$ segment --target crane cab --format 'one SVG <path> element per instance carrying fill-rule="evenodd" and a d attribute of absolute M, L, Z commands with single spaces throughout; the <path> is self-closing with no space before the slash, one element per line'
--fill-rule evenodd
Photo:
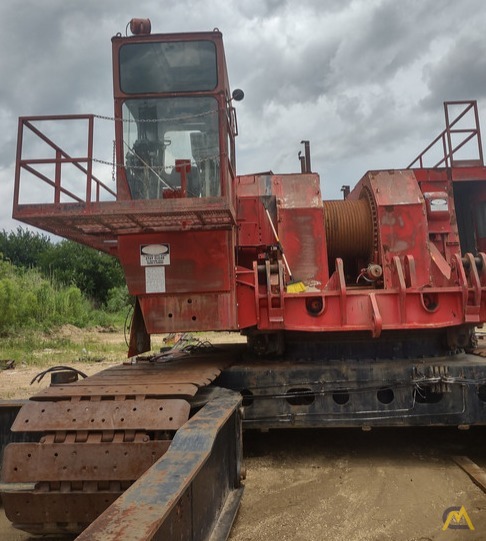
<path fill-rule="evenodd" d="M 217 30 L 207 33 L 158 35 L 145 34 L 128 37 L 115 36 L 112 40 L 116 132 L 116 162 L 123 165 L 117 169 L 117 193 L 119 199 L 228 198 L 233 198 L 232 182 L 235 176 L 235 152 L 236 120 L 229 87 L 221 33 Z"/>

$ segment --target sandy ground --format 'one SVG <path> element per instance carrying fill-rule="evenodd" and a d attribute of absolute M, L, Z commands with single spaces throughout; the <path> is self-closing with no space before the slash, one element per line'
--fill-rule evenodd
<path fill-rule="evenodd" d="M 486 429 L 472 429 L 466 432 L 453 429 L 380 429 L 365 433 L 355 429 L 328 429 L 315 431 L 305 430 L 285 430 L 266 433 L 247 432 L 244 439 L 247 476 L 242 504 L 230 537 L 230 541 L 322 541 L 454 541 L 486 539 L 486 496 L 450 458 L 454 455 L 466 455 L 486 469 Z M 40 369 L 21 367 L 0 372 L 0 397 L 25 397 L 33 392 L 29 382 Z M 442 532 L 444 511 L 452 506 L 464 507 L 475 529 L 449 529 Z M 0 513 L 0 541 L 26 541 L 34 538 L 12 528 Z M 89 374 L 112 365 L 112 359 L 98 363 L 77 363 L 77 367 Z M 110 335 L 99 338 L 105 340 L 117 340 L 122 338 Z M 47 376 L 42 383 L 35 390 L 49 383 Z M 212 342 L 220 339 L 214 336 Z"/>
<path fill-rule="evenodd" d="M 486 466 L 484 447 L 486 431 L 474 429 L 467 433 L 452 429 L 381 429 L 366 433 L 356 429 L 329 429 L 317 431 L 282 431 L 265 434 L 247 434 L 245 439 L 247 475 L 244 498 L 230 538 L 231 541 L 301 541 L 426 541 L 486 539 L 486 496 L 450 458 L 456 454 L 467 455 L 482 466 Z M 453 529 L 442 531 L 444 511 L 450 507 L 464 505 L 475 529 Z"/>

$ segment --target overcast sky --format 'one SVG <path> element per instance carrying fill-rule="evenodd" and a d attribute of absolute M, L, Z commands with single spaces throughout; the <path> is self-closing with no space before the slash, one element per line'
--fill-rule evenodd
<path fill-rule="evenodd" d="M 244 89 L 245 99 L 237 105 L 239 130 L 237 145 L 239 174 L 270 170 L 282 173 L 299 171 L 297 156 L 302 138 L 311 141 L 312 169 L 321 175 L 323 198 L 339 198 L 342 184 L 354 185 L 367 170 L 405 167 L 444 127 L 442 104 L 443 100 L 478 99 L 486 137 L 486 1 L 480 0 L 178 0 L 173 2 L 145 0 L 3 0 L 0 6 L 1 23 L 0 42 L 0 117 L 2 122 L 0 152 L 0 229 L 13 229 L 19 224 L 10 219 L 18 116 L 78 113 L 113 114 L 110 38 L 118 32 L 123 33 L 131 17 L 151 18 L 153 33 L 211 30 L 216 27 L 223 33 L 231 87 Z M 94 158 L 112 160 L 112 149 L 109 145 Z"/>

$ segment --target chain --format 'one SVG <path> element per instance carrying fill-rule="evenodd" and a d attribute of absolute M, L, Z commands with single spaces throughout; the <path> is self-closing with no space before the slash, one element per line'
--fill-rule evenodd
<path fill-rule="evenodd" d="M 216 114 L 218 110 L 214 110 L 186 116 L 149 119 L 141 119 L 137 120 L 128 118 L 119 118 L 103 115 L 94 114 L 93 117 L 101 120 L 105 120 L 114 122 L 131 123 L 153 123 L 173 121 L 181 121 L 204 117 L 211 115 Z M 91 158 L 93 162 L 112 167 L 112 181 L 115 182 L 116 178 L 116 169 L 125 167 L 125 164 L 120 164 L 116 163 L 116 143 L 114 139 L 113 144 L 113 157 L 111 162 L 94 158 Z M 214 155 L 200 160 L 199 163 L 207 161 L 219 160 L 219 155 Z M 130 166 L 131 169 L 146 169 L 145 165 L 140 166 Z M 165 170 L 169 173 L 176 167 L 174 166 L 166 166 Z M 194 162 L 191 162 L 191 165 L 198 165 Z M 155 166 L 154 169 L 158 169 Z"/>
<path fill-rule="evenodd" d="M 117 164 L 114 157 L 113 161 L 109 161 L 92 158 L 92 162 L 98 163 L 104 165 L 110 166 L 113 168 L 112 173 L 115 179 L 115 169 L 128 167 L 124 164 Z M 208 161 L 215 161 L 219 160 L 219 155 L 214 155 L 203 159 L 198 162 L 192 161 L 191 165 L 198 165 L 196 164 Z M 155 170 L 160 170 L 164 169 L 169 172 L 176 168 L 174 164 L 170 166 L 149 166 Z M 130 165 L 129 168 L 132 169 L 146 169 L 145 165 L 138 166 Z"/>
<path fill-rule="evenodd" d="M 117 141 L 113 140 L 113 147 L 112 166 L 112 181 L 115 182 L 116 180 L 116 142 Z"/>
<path fill-rule="evenodd" d="M 147 123 L 170 122 L 177 121 L 190 120 L 195 118 L 199 118 L 211 115 L 217 114 L 217 110 L 211 110 L 213 111 L 208 111 L 197 114 L 189 115 L 185 116 L 171 117 L 151 119 L 141 119 L 137 120 L 129 118 L 119 118 L 102 115 L 98 115 L 94 114 L 93 117 L 103 120 L 126 123 Z"/>

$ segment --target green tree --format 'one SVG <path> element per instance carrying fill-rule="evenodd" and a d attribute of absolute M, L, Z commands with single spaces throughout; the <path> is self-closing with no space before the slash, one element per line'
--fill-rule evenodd
<path fill-rule="evenodd" d="M 14 265 L 19 267 L 30 268 L 37 266 L 41 255 L 50 249 L 52 245 L 50 238 L 46 235 L 37 233 L 19 226 L 15 231 L 6 232 L 4 229 L 0 234 L 0 251 L 5 259 L 9 261 Z"/>
<path fill-rule="evenodd" d="M 99 305 L 106 304 L 111 289 L 123 286 L 125 282 L 123 271 L 118 261 L 109 255 L 85 246 L 79 245 L 73 242 L 65 240 L 53 245 L 40 255 L 39 268 L 45 276 L 51 277 L 60 284 L 67 286 L 73 285 L 80 289 L 83 293 L 91 298 Z"/>
<path fill-rule="evenodd" d="M 53 242 L 47 235 L 42 234 L 18 227 L 16 231 L 7 232 L 3 230 L 0 234 L 0 252 L 5 260 L 20 268 L 36 268 L 48 279 L 53 279 L 60 285 L 77 287 L 85 295 L 90 298 L 99 306 L 106 305 L 108 301 L 112 301 L 109 294 L 110 290 L 124 287 L 125 281 L 122 269 L 118 261 L 114 258 L 106 254 L 70 241 Z"/>
<path fill-rule="evenodd" d="M 99 320 L 102 313 L 94 311 L 91 303 L 76 286 L 60 287 L 47 280 L 35 269 L 24 269 L 4 260 L 0 257 L 0 336 L 4 336 L 22 329 L 47 329 L 67 323 L 79 326 L 85 326 Z"/>

